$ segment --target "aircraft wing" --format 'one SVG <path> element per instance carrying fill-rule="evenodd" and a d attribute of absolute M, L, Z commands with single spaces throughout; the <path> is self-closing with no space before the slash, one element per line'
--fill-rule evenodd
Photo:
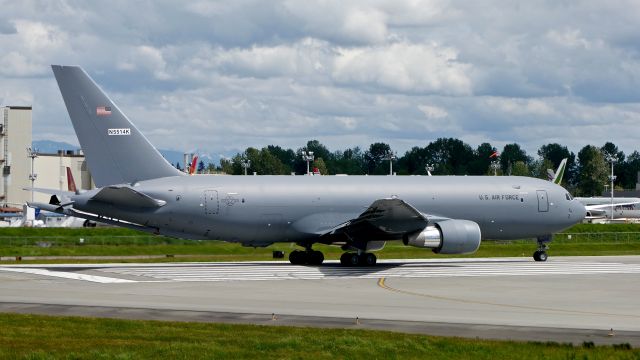
<path fill-rule="evenodd" d="M 102 202 L 120 206 L 131 207 L 141 207 L 150 208 L 163 206 L 167 203 L 162 200 L 155 199 L 143 193 L 137 191 L 127 186 L 109 186 L 103 188 L 96 193 L 90 200 Z"/>
<path fill-rule="evenodd" d="M 412 206 L 401 199 L 393 198 L 376 200 L 361 214 L 356 218 L 339 225 L 320 236 L 331 242 L 344 242 L 344 243 L 373 241 L 382 240 L 400 240 L 404 234 L 422 230 L 427 226 L 428 222 L 427 218 L 420 212 Z"/>
<path fill-rule="evenodd" d="M 602 209 L 605 210 L 610 209 L 613 205 L 613 207 L 620 206 L 624 206 L 638 204 L 640 203 L 640 202 L 635 202 L 613 203 L 593 205 L 587 205 L 584 207 L 588 210 L 586 211 L 594 210 L 598 210 Z"/>

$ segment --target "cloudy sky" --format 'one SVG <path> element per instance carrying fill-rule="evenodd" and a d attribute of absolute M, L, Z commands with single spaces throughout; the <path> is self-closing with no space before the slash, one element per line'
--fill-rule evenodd
<path fill-rule="evenodd" d="M 0 103 L 4 105 L 34 105 L 34 138 L 77 143 L 49 64 L 81 64 L 157 147 L 182 151 L 200 149 L 219 154 L 271 144 L 297 148 L 316 138 L 335 150 L 380 141 L 389 143 L 399 153 L 441 137 L 457 137 L 474 146 L 486 141 L 498 147 L 518 141 L 533 156 L 540 145 L 556 141 L 576 152 L 584 145 L 612 141 L 627 153 L 640 148 L 640 5 L 639 1 L 445 1 L 435 0 L 347 1 L 343 0 L 255 1 L 0 1 Z"/>

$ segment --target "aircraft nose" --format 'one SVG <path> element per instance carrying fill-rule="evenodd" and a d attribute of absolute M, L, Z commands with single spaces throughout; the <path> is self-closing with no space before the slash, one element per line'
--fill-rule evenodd
<path fill-rule="evenodd" d="M 572 212 L 574 220 L 575 219 L 581 221 L 586 217 L 587 212 L 585 206 L 577 200 L 573 200 L 570 209 L 571 213 Z"/>

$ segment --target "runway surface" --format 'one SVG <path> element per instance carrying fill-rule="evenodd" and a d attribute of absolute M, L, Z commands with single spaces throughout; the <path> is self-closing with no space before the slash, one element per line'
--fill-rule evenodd
<path fill-rule="evenodd" d="M 322 267 L 296 266 L 281 262 L 134 264 L 30 265 L 0 265 L 0 311 L 106 316 L 193 321 L 221 321 L 320 326 L 362 327 L 433 334 L 508 339 L 609 343 L 627 342 L 640 347 L 640 256 L 617 257 L 554 257 L 544 264 L 525 258 L 442 259 L 432 260 L 389 260 L 369 268 L 345 268 L 332 261 Z"/>

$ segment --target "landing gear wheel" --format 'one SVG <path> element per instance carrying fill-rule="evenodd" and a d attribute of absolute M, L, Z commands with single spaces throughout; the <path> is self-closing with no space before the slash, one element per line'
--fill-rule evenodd
<path fill-rule="evenodd" d="M 324 256 L 322 252 L 318 251 L 311 251 L 307 254 L 308 259 L 308 263 L 311 265 L 320 265 L 322 264 L 324 260 Z"/>
<path fill-rule="evenodd" d="M 373 266 L 376 264 L 377 260 L 376 256 L 372 253 L 366 253 L 364 254 L 363 255 L 361 261 L 363 266 L 364 265 L 369 266 Z"/>
<path fill-rule="evenodd" d="M 349 253 L 343 253 L 340 258 L 340 261 L 341 265 L 346 266 L 350 265 L 350 261 L 349 259 L 351 254 Z"/>
<path fill-rule="evenodd" d="M 548 256 L 546 252 L 544 251 L 539 250 L 535 252 L 534 253 L 533 257 L 535 261 L 543 261 L 541 262 L 547 261 Z"/>
<path fill-rule="evenodd" d="M 307 263 L 308 259 L 307 253 L 303 251 L 295 250 L 290 253 L 289 258 L 290 263 L 294 265 L 302 265 L 306 263 Z"/>
<path fill-rule="evenodd" d="M 356 253 L 349 253 L 348 260 L 348 265 L 353 266 L 359 266 L 362 262 L 359 255 Z"/>
<path fill-rule="evenodd" d="M 538 246 L 537 251 L 534 252 L 533 257 L 535 261 L 543 261 L 541 262 L 547 261 L 548 256 L 546 252 L 549 248 L 548 243 L 552 241 L 552 236 L 550 235 L 546 235 L 548 236 L 541 236 L 537 238 L 537 244 Z"/>

